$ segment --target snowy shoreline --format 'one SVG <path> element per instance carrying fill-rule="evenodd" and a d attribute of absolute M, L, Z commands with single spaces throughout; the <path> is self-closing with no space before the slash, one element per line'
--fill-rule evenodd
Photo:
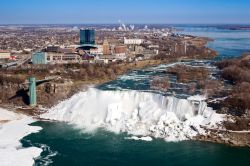
<path fill-rule="evenodd" d="M 34 165 L 34 159 L 40 156 L 42 149 L 36 147 L 24 148 L 23 148 L 21 143 L 20 140 L 29 134 L 38 132 L 43 129 L 42 128 L 37 126 L 32 126 L 28 125 L 36 121 L 32 118 L 25 115 L 20 114 L 0 108 L 0 160 L 1 166 L 7 166 L 14 165 L 25 166 Z"/>

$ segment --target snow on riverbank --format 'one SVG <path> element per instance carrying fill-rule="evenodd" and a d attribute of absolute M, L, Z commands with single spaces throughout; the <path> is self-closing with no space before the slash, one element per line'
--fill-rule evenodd
<path fill-rule="evenodd" d="M 23 148 L 21 143 L 20 142 L 21 139 L 26 136 L 32 133 L 38 132 L 43 128 L 35 126 L 28 126 L 35 121 L 30 117 L 28 117 L 24 115 L 19 114 L 0 108 L 0 165 L 3 166 L 11 166 L 15 165 L 22 166 L 26 166 L 33 165 L 34 163 L 34 158 L 40 157 L 39 156 L 42 151 L 42 149 L 34 147 L 27 148 Z"/>

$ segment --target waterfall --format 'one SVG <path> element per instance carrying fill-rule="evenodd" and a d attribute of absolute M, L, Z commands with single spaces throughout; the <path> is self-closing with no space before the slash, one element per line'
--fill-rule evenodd
<path fill-rule="evenodd" d="M 60 103 L 41 116 L 41 118 L 66 122 L 74 124 L 78 127 L 82 128 L 86 131 L 90 132 L 99 128 L 103 128 L 116 133 L 123 132 L 136 136 L 151 136 L 157 138 L 163 138 L 168 141 L 174 141 L 185 140 L 205 132 L 199 125 L 209 125 L 213 127 L 222 120 L 222 117 L 214 112 L 211 108 L 207 107 L 206 102 L 202 100 L 197 102 L 189 99 L 180 99 L 170 96 L 164 96 L 160 94 L 155 94 L 146 92 L 130 91 L 104 91 L 93 88 L 91 88 L 85 92 L 80 92 L 69 99 Z"/>

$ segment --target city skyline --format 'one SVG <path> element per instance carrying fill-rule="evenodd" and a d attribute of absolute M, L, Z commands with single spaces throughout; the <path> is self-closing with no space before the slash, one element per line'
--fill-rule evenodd
<path fill-rule="evenodd" d="M 135 0 L 137 1 L 127 0 L 116 1 L 114 0 L 93 0 L 89 1 L 85 0 L 55 0 L 51 1 L 47 0 L 35 0 L 37 1 L 28 0 L 24 1 L 20 0 L 1 0 L 0 20 L 0 24 L 89 24 L 118 23 L 119 20 L 126 23 L 141 24 L 200 24 L 249 24 L 250 22 L 248 18 L 250 16 L 250 12 L 248 9 L 250 6 L 250 1 L 246 0 L 240 0 L 236 1 L 232 0 L 222 0 L 218 1 L 214 0 L 207 1 L 191 0 Z"/>

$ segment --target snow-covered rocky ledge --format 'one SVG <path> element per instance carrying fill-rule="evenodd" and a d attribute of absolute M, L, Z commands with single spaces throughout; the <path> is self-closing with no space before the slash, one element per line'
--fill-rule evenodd
<path fill-rule="evenodd" d="M 35 120 L 30 117 L 20 114 L 19 114 L 0 108 L 0 165 L 3 166 L 11 166 L 15 165 L 22 166 L 29 166 L 34 165 L 34 159 L 40 156 L 42 149 L 36 147 L 24 148 L 23 148 L 21 143 L 20 140 L 24 137 L 32 133 L 38 132 L 43 128 L 35 126 L 30 126 L 29 124 L 33 123 Z"/>

